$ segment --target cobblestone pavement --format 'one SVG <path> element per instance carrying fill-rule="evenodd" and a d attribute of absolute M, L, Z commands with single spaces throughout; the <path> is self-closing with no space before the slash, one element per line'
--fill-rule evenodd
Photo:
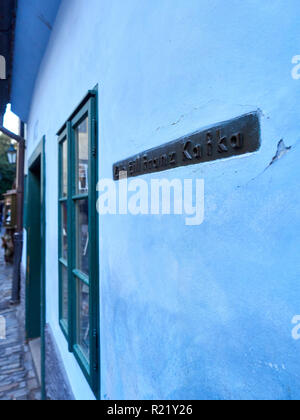
<path fill-rule="evenodd" d="M 6 339 L 0 339 L 0 400 L 40 400 L 40 390 L 35 371 L 33 365 L 31 355 L 28 346 L 24 344 L 17 316 L 17 306 L 10 306 L 9 302 L 11 294 L 12 272 L 12 266 L 4 264 L 3 250 L 1 247 L 0 252 L 0 318 L 5 319 L 6 325 Z"/>

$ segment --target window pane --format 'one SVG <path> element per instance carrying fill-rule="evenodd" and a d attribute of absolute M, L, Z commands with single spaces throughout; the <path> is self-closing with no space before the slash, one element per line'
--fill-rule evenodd
<path fill-rule="evenodd" d="M 65 321 L 66 325 L 68 325 L 68 299 L 69 301 L 68 294 L 68 272 L 66 268 L 66 267 L 61 264 L 60 263 L 61 271 L 61 313 L 62 321 Z"/>
<path fill-rule="evenodd" d="M 84 274 L 89 275 L 89 243 L 88 220 L 88 199 L 85 199 L 76 201 L 76 268 L 84 273 Z"/>
<path fill-rule="evenodd" d="M 67 140 L 66 140 L 62 143 L 61 148 L 61 166 L 62 164 L 61 173 L 61 198 L 66 197 L 68 192 L 68 149 Z"/>
<path fill-rule="evenodd" d="M 77 150 L 76 157 L 77 155 L 76 164 L 76 194 L 88 194 L 88 154 L 89 150 L 88 127 L 88 117 L 75 129 L 76 137 L 76 152 Z"/>
<path fill-rule="evenodd" d="M 68 246 L 67 227 L 67 202 L 63 202 L 62 204 L 61 202 L 61 258 L 65 259 L 67 262 L 68 258 Z"/>
<path fill-rule="evenodd" d="M 77 343 L 80 347 L 83 353 L 86 357 L 89 362 L 90 350 L 90 335 L 89 312 L 89 288 L 86 284 L 81 281 L 77 279 Z"/>

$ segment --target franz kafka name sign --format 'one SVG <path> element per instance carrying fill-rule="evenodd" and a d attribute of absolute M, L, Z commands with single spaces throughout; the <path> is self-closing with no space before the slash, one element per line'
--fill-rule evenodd
<path fill-rule="evenodd" d="M 260 146 L 260 126 L 258 113 L 254 112 L 226 122 L 218 124 L 212 127 L 181 138 L 177 140 L 139 154 L 123 161 L 117 163 L 113 165 L 113 174 L 114 180 L 119 180 L 121 171 L 127 172 L 127 176 L 131 177 L 168 170 L 178 167 L 207 162 L 254 152 L 258 150 Z"/>

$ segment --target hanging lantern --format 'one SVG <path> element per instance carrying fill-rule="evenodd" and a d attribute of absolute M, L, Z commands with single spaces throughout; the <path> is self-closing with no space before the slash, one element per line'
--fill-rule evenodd
<path fill-rule="evenodd" d="M 12 143 L 7 151 L 7 155 L 8 161 L 11 165 L 16 164 L 17 152 L 14 146 L 13 145 Z"/>

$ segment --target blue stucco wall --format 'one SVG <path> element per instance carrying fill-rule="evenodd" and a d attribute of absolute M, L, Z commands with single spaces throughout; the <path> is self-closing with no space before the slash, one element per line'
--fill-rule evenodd
<path fill-rule="evenodd" d="M 94 0 L 63 0 L 36 83 L 28 125 L 28 156 L 42 136 L 46 134 L 47 181 L 47 319 L 54 333 L 75 397 L 89 399 L 93 397 L 72 355 L 68 353 L 66 344 L 58 325 L 57 247 L 57 166 L 57 143 L 55 133 L 88 90 L 99 83 L 99 173 L 102 178 L 111 178 L 113 163 L 136 153 L 175 139 L 200 128 L 260 109 L 262 144 L 260 151 L 252 155 L 169 171 L 154 177 L 173 178 L 203 178 L 205 182 L 205 221 L 201 226 L 187 227 L 182 216 L 106 216 L 100 218 L 100 244 L 101 396 L 105 399 L 253 399 L 295 399 L 300 397 L 299 343 L 291 338 L 292 318 L 300 312 L 299 217 L 299 116 L 300 84 L 291 77 L 291 58 L 299 53 L 300 37 L 298 29 L 299 2 L 279 0 L 239 0 L 202 2 L 198 0 L 130 0 L 124 1 Z M 281 138 L 291 148 L 270 166 Z"/>

